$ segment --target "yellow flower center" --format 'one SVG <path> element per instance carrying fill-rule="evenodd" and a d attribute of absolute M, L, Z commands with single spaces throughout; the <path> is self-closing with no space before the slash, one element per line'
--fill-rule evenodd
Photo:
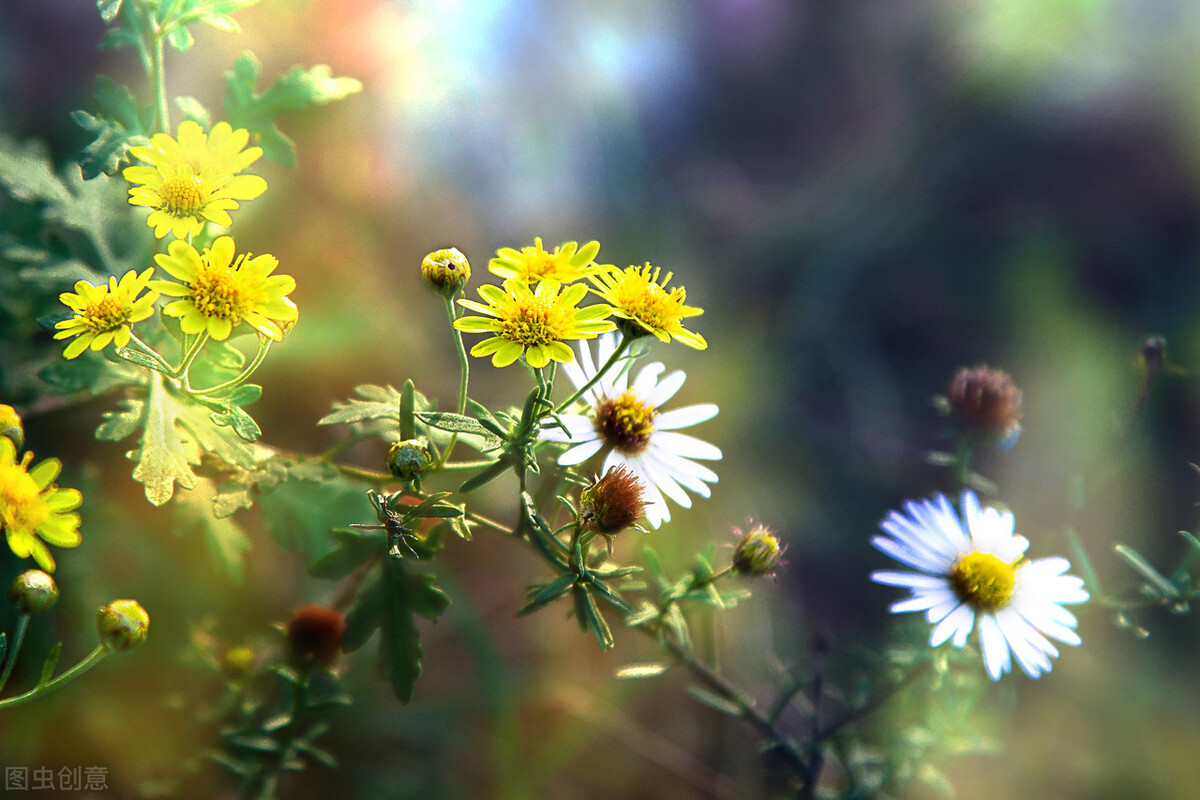
<path fill-rule="evenodd" d="M 196 280 L 190 284 L 192 303 L 202 315 L 209 318 L 226 319 L 236 325 L 247 307 L 251 307 L 253 298 L 249 297 L 243 282 L 239 280 L 237 269 L 222 270 L 208 269 L 198 271 Z"/>
<path fill-rule="evenodd" d="M 980 611 L 993 612 L 1006 607 L 1010 602 L 1015 586 L 1015 565 L 1005 563 L 992 554 L 973 552 L 958 558 L 949 575 L 951 587 L 959 599 Z"/>
<path fill-rule="evenodd" d="M 49 511 L 41 499 L 39 488 L 21 464 L 0 464 L 0 528 L 8 530 L 30 532 L 39 527 L 49 517 Z"/>
<path fill-rule="evenodd" d="M 544 345 L 562 339 L 569 329 L 572 321 L 571 316 L 556 304 L 554 298 L 533 295 L 528 297 L 518 298 L 499 325 L 499 334 L 504 338 L 527 347 L 535 345 Z"/>
<path fill-rule="evenodd" d="M 681 318 L 680 308 L 682 304 L 682 289 L 667 290 L 653 281 L 638 286 L 639 282 L 627 281 L 620 285 L 616 293 L 616 298 L 618 307 L 645 327 L 663 330 L 667 329 Z"/>
<path fill-rule="evenodd" d="M 106 294 L 87 306 L 81 316 L 83 321 L 92 332 L 99 333 L 114 330 L 127 323 L 128 315 L 128 309 L 116 298 L 109 294 Z"/>
<path fill-rule="evenodd" d="M 175 217 L 193 217 L 198 214 L 205 201 L 205 194 L 203 184 L 199 175 L 193 174 L 181 174 L 163 181 L 160 192 L 163 202 L 163 210 Z"/>
<path fill-rule="evenodd" d="M 611 444 L 620 452 L 627 455 L 635 455 L 644 451 L 648 445 L 655 428 L 653 423 L 657 413 L 653 407 L 645 404 L 630 390 L 615 399 L 606 399 L 597 406 L 594 422 L 596 431 L 606 441 Z"/>

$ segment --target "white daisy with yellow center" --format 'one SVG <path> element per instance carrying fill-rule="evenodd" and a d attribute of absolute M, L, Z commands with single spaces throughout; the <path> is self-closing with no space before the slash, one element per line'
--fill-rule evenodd
<path fill-rule="evenodd" d="M 929 646 L 936 647 L 949 640 L 957 647 L 963 647 L 977 623 L 985 669 L 994 681 L 1011 669 L 1012 656 L 1032 679 L 1051 669 L 1051 658 L 1060 655 L 1048 637 L 1070 645 L 1079 645 L 1075 616 L 1061 606 L 1085 602 L 1089 597 L 1081 578 L 1066 574 L 1071 565 L 1062 557 L 1023 560 L 1030 542 L 1015 532 L 1012 512 L 982 507 L 975 493 L 966 490 L 961 497 L 962 519 L 943 494 L 930 501 L 907 502 L 902 513 L 893 511 L 879 524 L 888 536 L 874 536 L 873 546 L 918 572 L 875 572 L 870 577 L 878 583 L 909 588 L 911 596 L 890 606 L 893 613 L 924 611 L 933 628 Z"/>
<path fill-rule="evenodd" d="M 566 429 L 555 426 L 546 428 L 540 433 L 544 440 L 572 444 L 557 460 L 561 466 L 577 465 L 608 447 L 601 474 L 616 466 L 625 466 L 644 485 L 645 517 L 654 529 L 671 518 L 665 498 L 669 498 L 682 507 L 690 508 L 692 500 L 685 489 L 709 498 L 709 484 L 718 481 L 716 473 L 691 459 L 716 460 L 723 458 L 720 448 L 676 431 L 716 417 L 719 408 L 710 402 L 663 411 L 662 406 L 670 401 L 686 381 L 686 374 L 678 370 L 661 378 L 665 366 L 657 362 L 644 366 L 630 382 L 627 358 L 618 360 L 580 397 L 588 406 L 585 413 L 559 415 Z M 579 342 L 579 358 L 562 366 L 577 389 L 587 384 L 616 351 L 617 335 L 610 333 L 598 337 L 596 362 L 586 342 Z"/>

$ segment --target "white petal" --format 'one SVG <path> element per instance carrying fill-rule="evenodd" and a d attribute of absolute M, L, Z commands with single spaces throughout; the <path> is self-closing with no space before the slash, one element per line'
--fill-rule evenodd
<path fill-rule="evenodd" d="M 946 579 L 940 576 L 935 576 L 918 573 L 904 572 L 878 571 L 871 574 L 871 580 L 883 584 L 926 590 L 943 589 L 950 591 L 949 585 Z"/>
<path fill-rule="evenodd" d="M 673 430 L 691 426 L 715 417 L 719 411 L 718 405 L 710 403 L 687 406 L 660 413 L 654 420 L 654 425 L 657 430 Z"/>
<path fill-rule="evenodd" d="M 931 647 L 936 647 L 953 637 L 956 644 L 960 641 L 964 642 L 971 629 L 974 619 L 974 614 L 970 607 L 960 603 L 934 627 L 929 642 Z"/>
<path fill-rule="evenodd" d="M 573 466 L 581 463 L 589 458 L 600 450 L 603 445 L 602 440 L 597 439 L 581 444 L 569 449 L 560 456 L 557 462 L 560 466 Z"/>
<path fill-rule="evenodd" d="M 1012 667 L 1008 644 L 995 618 L 988 614 L 984 614 L 980 616 L 978 625 L 981 648 L 986 670 L 993 680 L 997 680 Z"/>
<path fill-rule="evenodd" d="M 659 408 L 670 401 L 686 381 L 686 374 L 681 371 L 676 371 L 669 374 L 654 386 L 645 387 L 635 386 L 641 396 L 655 408 Z M 639 382 L 643 376 L 639 375 Z"/>
<path fill-rule="evenodd" d="M 665 370 L 665 365 L 660 362 L 653 362 L 645 366 L 639 371 L 630 388 L 642 401 L 656 408 L 658 404 L 651 400 L 651 396 L 657 385 L 658 376 Z"/>
<path fill-rule="evenodd" d="M 687 458 L 694 458 L 706 460 L 719 460 L 723 457 L 721 450 L 715 446 L 689 435 L 667 431 L 655 431 L 652 435 L 650 445 L 653 450 L 661 448 L 674 455 Z"/>
<path fill-rule="evenodd" d="M 556 425 L 551 424 L 540 431 L 540 438 L 548 441 L 580 443 L 598 438 L 594 423 L 590 417 L 576 414 L 563 414 L 559 416 L 567 431 Z"/>

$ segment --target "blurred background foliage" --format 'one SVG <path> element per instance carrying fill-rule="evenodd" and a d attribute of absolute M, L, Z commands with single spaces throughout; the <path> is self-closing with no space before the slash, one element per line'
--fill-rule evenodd
<path fill-rule="evenodd" d="M 710 349 L 663 348 L 654 355 L 690 372 L 681 400 L 722 406 L 701 435 L 725 450 L 714 495 L 652 535 L 656 549 L 679 571 L 690 554 L 754 516 L 787 537 L 789 564 L 749 602 L 715 621 L 711 634 L 724 671 L 755 692 L 775 692 L 774 662 L 804 674 L 814 636 L 829 643 L 832 679 L 852 675 L 899 633 L 885 611 L 896 593 L 867 581 L 882 560 L 867 544 L 881 516 L 904 500 L 952 488 L 948 472 L 925 465 L 924 453 L 948 443 L 929 402 L 959 366 L 985 362 L 1008 370 L 1025 393 L 1024 436 L 1012 452 L 983 454 L 975 466 L 996 482 L 1037 556 L 1069 553 L 1063 528 L 1075 525 L 1108 589 L 1136 589 L 1137 579 L 1110 551 L 1124 541 L 1169 572 L 1187 547 L 1175 530 L 1196 530 L 1200 445 L 1196 366 L 1200 368 L 1200 59 L 1200 6 L 1187 0 L 789 0 L 588 3 L 581 0 L 268 0 L 239 14 L 241 36 L 198 30 L 195 49 L 168 55 L 168 89 L 219 108 L 223 72 L 243 49 L 253 49 L 269 76 L 298 63 L 323 63 L 364 83 L 363 94 L 287 122 L 300 156 L 296 171 L 260 164 L 271 191 L 239 212 L 239 244 L 276 255 L 298 284 L 299 325 L 257 375 L 266 392 L 253 411 L 271 445 L 316 453 L 333 441 L 314 423 L 359 383 L 403 383 L 449 402 L 458 371 L 441 304 L 423 287 L 417 266 L 427 251 L 457 245 L 481 272 L 496 247 L 598 238 L 603 262 L 660 264 L 686 286 Z M 634 683 L 611 680 L 615 667 L 651 657 L 650 644 L 627 632 L 606 656 L 556 611 L 514 620 L 536 559 L 496 536 L 448 544 L 437 570 L 454 603 L 438 624 L 424 627 L 425 669 L 412 704 L 401 708 L 363 656 L 346 665 L 357 697 L 324 740 L 341 769 L 314 768 L 284 787 L 286 797 L 719 798 L 770 796 L 771 782 L 747 730 L 687 698 L 682 673 Z M 34 627 L 27 653 L 65 638 L 64 660 L 90 650 L 93 608 L 114 596 L 138 597 L 152 615 L 152 637 L 139 652 L 34 705 L 7 712 L 0 726 L 0 765 L 107 765 L 111 797 L 154 796 L 208 740 L 189 712 L 208 677 L 179 655 L 200 630 L 229 644 L 265 641 L 298 604 L 329 600 L 330 586 L 306 577 L 303 557 L 256 526 L 254 511 L 238 519 L 255 535 L 244 582 L 233 583 L 170 507 L 148 506 L 120 446 L 91 439 L 108 400 L 68 406 L 45 401 L 31 373 L 8 365 L 0 398 L 25 410 L 28 448 L 66 463 L 62 483 L 84 491 L 84 545 L 59 558 L 63 596 L 51 631 Z M 1196 617 L 1152 609 L 1137 616 L 1152 636 L 1139 642 L 1095 602 L 1080 609 L 1082 648 L 1069 650 L 1040 682 L 1017 674 L 986 690 L 967 727 L 994 740 L 995 753 L 936 759 L 962 799 L 1200 797 Z M 102 26 L 92 3 L 6 0 L 0 26 L 0 132 L 46 142 L 61 165 L 88 142 L 68 113 L 87 106 L 95 73 L 140 86 L 131 52 L 97 52 Z M 1148 333 L 1166 337 L 1169 363 L 1135 426 L 1129 427 L 1142 379 L 1137 346 Z M 292 498 L 298 527 L 365 522 L 331 500 Z M 526 390 L 477 360 L 472 395 L 517 404 Z M 58 351 L 46 332 L 3 331 L 41 354 Z M 185 780 L 184 797 L 215 797 L 220 788 L 200 775 Z M 879 725 L 899 731 L 919 708 L 899 704 Z M 351 452 L 357 462 L 379 470 L 384 453 L 369 443 Z M 616 543 L 621 559 L 637 560 L 632 535 Z M 37 674 L 33 658 L 20 664 L 14 686 Z"/>

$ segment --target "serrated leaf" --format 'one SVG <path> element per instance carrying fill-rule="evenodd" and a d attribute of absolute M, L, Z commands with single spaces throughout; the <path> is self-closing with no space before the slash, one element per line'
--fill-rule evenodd
<path fill-rule="evenodd" d="M 178 96 L 175 100 L 176 107 L 180 110 L 184 119 L 195 122 L 207 131 L 213 125 L 211 113 L 199 100 L 191 96 Z"/>
<path fill-rule="evenodd" d="M 133 93 L 127 88 L 104 76 L 97 76 L 95 82 L 94 101 L 100 113 L 94 114 L 82 110 L 71 113 L 72 119 L 82 128 L 90 133 L 94 139 L 83 150 L 79 162 L 83 177 L 89 180 L 102 173 L 110 175 L 114 174 L 131 146 L 148 142 L 148 114 L 140 111 Z"/>
<path fill-rule="evenodd" d="M 245 555 L 250 549 L 251 543 L 244 531 L 230 518 L 216 516 L 214 504 L 217 493 L 215 484 L 208 478 L 198 477 L 192 490 L 176 495 L 174 505 L 178 530 L 182 532 L 198 529 L 205 535 L 213 561 L 226 571 L 232 582 L 239 583 L 243 580 Z"/>
<path fill-rule="evenodd" d="M 343 637 L 343 651 L 353 652 L 362 647 L 383 621 L 383 592 L 380 579 L 378 579 L 359 592 L 354 606 L 352 606 L 346 617 L 346 627 Z"/>
<path fill-rule="evenodd" d="M 337 542 L 331 532 L 334 528 L 344 528 L 347 522 L 362 518 L 365 503 L 362 489 L 347 479 L 337 477 L 318 482 L 296 479 L 289 472 L 289 479 L 281 482 L 274 489 L 264 492 L 258 500 L 258 506 L 264 523 L 281 546 L 300 549 L 312 560 L 316 560 L 332 550 Z"/>
<path fill-rule="evenodd" d="M 152 380 L 143 423 L 144 427 L 140 448 L 128 454 L 137 464 L 133 472 L 134 479 L 144 484 L 146 498 L 154 505 L 159 506 L 169 501 L 173 495 L 175 483 L 188 490 L 196 485 L 196 476 L 189 465 L 199 464 L 200 451 L 191 439 L 183 435 L 177 424 L 182 408 L 164 389 L 160 380 Z"/>
<path fill-rule="evenodd" d="M 5 137 L 0 137 L 0 182 L 10 195 L 23 202 L 65 203 L 70 200 L 70 193 L 62 182 L 55 174 L 48 154 L 42 144 L 33 141 L 20 145 Z"/>
<path fill-rule="evenodd" d="M 349 575 L 363 564 L 380 556 L 387 549 L 386 538 L 381 532 L 361 533 L 349 530 L 334 530 L 334 536 L 339 540 L 340 546 L 310 564 L 308 571 L 312 576 L 332 580 L 339 580 Z"/>
<path fill-rule="evenodd" d="M 145 401 L 138 399 L 124 399 L 121 404 L 125 407 L 123 411 L 112 411 L 104 412 L 102 416 L 103 420 L 96 430 L 95 435 L 98 440 L 117 442 L 130 436 L 141 427 L 145 408 Z"/>
<path fill-rule="evenodd" d="M 246 51 L 236 60 L 232 70 L 226 74 L 227 86 L 224 103 L 228 122 L 235 128 L 245 128 L 256 134 L 267 158 L 289 167 L 295 164 L 295 151 L 291 140 L 278 129 L 275 121 L 280 115 L 343 98 L 361 90 L 361 82 L 350 78 L 334 78 L 328 65 L 318 65 L 307 69 L 296 66 L 277 78 L 265 93 L 259 94 L 256 89 L 262 66 L 252 53 Z"/>
<path fill-rule="evenodd" d="M 428 575 L 407 576 L 402 561 L 385 561 L 383 601 L 384 609 L 381 631 L 380 658 L 382 667 L 400 701 L 406 704 L 411 700 L 416 681 L 420 675 L 423 651 L 414 617 L 414 612 L 435 620 L 448 604 L 449 600 L 433 583 L 433 577 Z"/>
<path fill-rule="evenodd" d="M 334 411 L 319 420 L 317 425 L 346 424 L 378 419 L 394 419 L 399 422 L 401 394 L 390 385 L 385 387 L 370 385 L 360 385 L 353 390 L 363 399 L 352 398 L 345 402 L 336 404 Z M 410 436 L 403 438 L 414 438 Z"/>
<path fill-rule="evenodd" d="M 618 679 L 641 679 L 655 677 L 667 672 L 668 666 L 660 663 L 646 663 L 644 664 L 632 664 L 622 667 L 616 671 L 614 677 Z"/>

